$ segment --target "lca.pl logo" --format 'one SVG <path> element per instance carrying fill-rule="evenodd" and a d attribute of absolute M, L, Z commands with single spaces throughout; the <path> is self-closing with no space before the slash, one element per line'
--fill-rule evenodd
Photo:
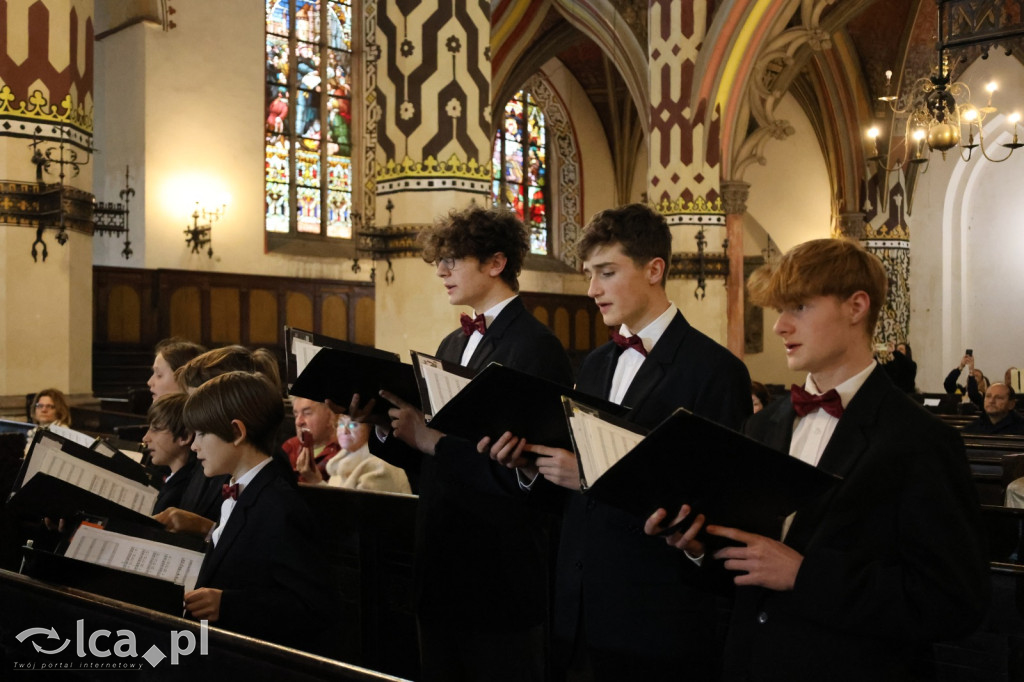
<path fill-rule="evenodd" d="M 15 637 L 19 643 L 30 643 L 38 654 L 58 656 L 74 644 L 74 654 L 81 660 L 88 656 L 98 659 L 135 659 L 139 658 L 135 634 L 131 630 L 119 629 L 114 633 L 106 629 L 98 629 L 86 635 L 84 619 L 78 619 L 74 638 L 63 639 L 54 627 L 33 627 L 25 629 Z M 168 647 L 171 665 L 178 665 L 181 658 L 193 654 L 197 644 L 195 634 L 190 630 L 172 630 Z M 154 668 L 169 656 L 154 643 L 141 657 Z M 86 666 L 76 666 L 67 661 L 65 656 L 61 663 L 43 664 L 39 667 L 106 667 L 135 667 L 124 665 L 111 665 L 114 661 L 97 663 Z M 200 622 L 199 655 L 208 655 L 208 621 L 204 620 Z M 32 664 L 15 665 L 18 667 L 37 667 Z"/>

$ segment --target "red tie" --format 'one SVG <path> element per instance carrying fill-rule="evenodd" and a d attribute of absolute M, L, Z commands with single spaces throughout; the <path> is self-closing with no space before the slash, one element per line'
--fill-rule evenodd
<path fill-rule="evenodd" d="M 633 335 L 627 338 L 613 330 L 611 333 L 612 340 L 621 348 L 625 350 L 629 348 L 633 348 L 646 358 L 647 352 L 640 337 L 637 335 Z"/>
<path fill-rule="evenodd" d="M 823 394 L 817 395 L 811 394 L 799 386 L 794 384 L 791 388 L 791 400 L 794 410 L 798 416 L 804 416 L 820 408 L 830 415 L 838 419 L 842 416 L 844 409 L 839 395 L 834 388 Z"/>
<path fill-rule="evenodd" d="M 230 498 L 236 501 L 240 493 L 240 488 L 238 483 L 233 484 L 223 484 L 221 492 L 222 499 L 226 500 Z"/>
<path fill-rule="evenodd" d="M 482 334 L 484 334 L 486 330 L 486 322 L 483 314 L 479 314 L 474 318 L 464 313 L 462 313 L 460 319 L 462 330 L 465 336 L 470 336 L 474 331 L 478 331 Z"/>

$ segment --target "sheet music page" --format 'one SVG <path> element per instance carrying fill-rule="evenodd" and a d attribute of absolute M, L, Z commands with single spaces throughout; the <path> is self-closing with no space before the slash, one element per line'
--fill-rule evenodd
<path fill-rule="evenodd" d="M 583 473 L 588 485 L 592 486 L 605 472 L 643 439 L 642 435 L 610 423 L 586 411 L 574 409 L 573 416 L 569 419 L 570 427 L 579 452 Z"/>
<path fill-rule="evenodd" d="M 427 388 L 431 414 L 435 414 L 461 390 L 470 383 L 471 379 L 448 372 L 444 370 L 441 361 L 417 355 L 419 366 Z"/>
<path fill-rule="evenodd" d="M 94 493 L 115 503 L 146 515 L 151 515 L 159 491 L 153 488 L 101 468 L 64 452 L 55 441 L 44 436 L 33 449 L 22 485 L 27 482 L 37 473 L 44 473 Z"/>
<path fill-rule="evenodd" d="M 295 357 L 296 363 L 296 375 L 301 374 L 312 359 L 321 348 L 320 347 L 295 335 L 292 339 L 291 350 Z"/>
<path fill-rule="evenodd" d="M 187 592 L 194 588 L 204 556 L 203 553 L 167 544 L 108 531 L 93 525 L 83 523 L 77 529 L 65 554 L 67 557 L 161 579 L 183 586 Z"/>
<path fill-rule="evenodd" d="M 88 448 L 92 446 L 96 440 L 96 438 L 70 428 L 54 424 L 48 427 L 48 430 L 61 437 Z M 107 454 L 106 452 L 101 454 Z"/>

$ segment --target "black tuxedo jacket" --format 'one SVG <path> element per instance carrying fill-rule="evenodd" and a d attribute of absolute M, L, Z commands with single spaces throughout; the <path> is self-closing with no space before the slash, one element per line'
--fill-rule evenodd
<path fill-rule="evenodd" d="M 280 467 L 271 462 L 261 470 L 243 490 L 215 547 L 211 543 L 203 562 L 196 586 L 223 589 L 220 610 L 220 618 L 214 625 L 243 634 L 323 655 L 331 655 L 338 647 L 340 602 L 330 585 L 325 563 L 315 538 L 316 520 Z"/>
<path fill-rule="evenodd" d="M 439 442 L 434 456 L 425 455 L 392 438 L 381 444 L 375 436 L 370 442 L 372 452 L 393 464 L 420 475 L 416 533 L 417 589 L 417 613 L 422 624 L 455 625 L 469 630 L 508 631 L 543 624 L 547 611 L 548 575 L 546 520 L 530 501 L 519 495 L 515 474 L 475 451 L 475 444 L 448 435 Z M 528 312 L 518 296 L 499 313 L 487 330 L 467 366 L 478 371 L 492 361 L 569 386 L 573 383 L 571 366 L 559 339 Z M 458 328 L 441 341 L 436 355 L 446 361 L 459 363 L 469 338 Z"/>
<path fill-rule="evenodd" d="M 153 510 L 153 515 L 171 507 L 181 507 L 182 498 L 195 471 L 197 468 L 202 476 L 202 468 L 195 456 L 190 454 L 188 460 L 169 480 L 165 481 L 158 494 Z"/>
<path fill-rule="evenodd" d="M 686 671 L 693 673 L 688 679 L 705 679 L 700 665 L 714 665 L 709 657 L 714 631 L 714 595 L 687 582 L 687 574 L 698 572 L 694 563 L 659 538 L 644 535 L 643 520 L 577 493 L 568 492 L 557 566 L 554 635 L 563 663 L 581 630 L 600 678 L 613 679 L 618 673 L 606 656 L 650 665 L 636 679 L 676 679 Z M 680 406 L 732 428 L 739 428 L 752 409 L 749 374 L 742 362 L 724 348 L 688 324 L 679 311 L 642 364 L 622 401 L 632 409 L 627 418 L 646 427 L 653 427 Z M 576 389 L 607 399 L 621 348 L 610 342 L 590 353 L 580 371 Z"/>
<path fill-rule="evenodd" d="M 230 475 L 224 475 L 207 478 L 201 465 L 197 465 L 191 473 L 190 478 L 187 482 L 178 506 L 184 510 L 192 512 L 216 522 L 219 520 L 221 504 L 221 487 L 230 480 Z"/>
<path fill-rule="evenodd" d="M 930 660 L 929 643 L 971 633 L 988 607 L 989 587 L 987 556 L 979 519 L 979 507 L 960 436 L 916 404 L 894 386 L 882 368 L 877 366 L 846 408 L 817 466 L 844 478 L 835 488 L 797 513 L 784 542 L 804 555 L 793 591 L 779 592 L 750 587 L 739 587 L 726 652 L 727 678 L 738 680 L 898 680 L 935 678 L 928 670 L 918 670 L 921 659 Z M 750 419 L 746 433 L 781 451 L 788 452 L 795 415 L 788 399 L 775 402 Z"/>

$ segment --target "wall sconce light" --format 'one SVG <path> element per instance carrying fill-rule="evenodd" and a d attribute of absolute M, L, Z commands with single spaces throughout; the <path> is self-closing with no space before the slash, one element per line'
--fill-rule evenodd
<path fill-rule="evenodd" d="M 184 231 L 186 246 L 190 247 L 191 253 L 199 254 L 203 247 L 207 247 L 207 254 L 210 259 L 213 255 L 212 244 L 212 224 L 221 218 L 226 210 L 226 203 L 213 210 L 201 208 L 198 200 L 191 216 L 193 225 L 186 227 Z"/>

